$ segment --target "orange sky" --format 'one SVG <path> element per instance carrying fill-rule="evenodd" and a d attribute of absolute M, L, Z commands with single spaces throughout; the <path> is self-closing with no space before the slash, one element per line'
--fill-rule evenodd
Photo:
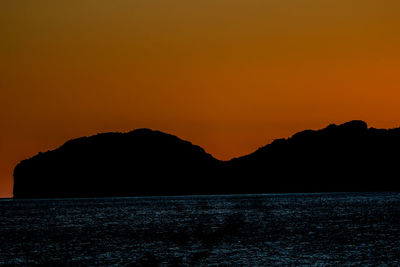
<path fill-rule="evenodd" d="M 330 123 L 339 123 L 354 119 L 363 119 L 373 127 L 400 127 L 400 1 L 396 0 L 195 0 L 130 0 L 28 1 L 2 0 L 0 6 L 0 197 L 10 197 L 12 193 L 12 168 L 22 159 L 59 146 L 68 139 L 108 131 L 125 131 L 145 127 L 168 132 L 201 146 L 218 158 L 225 159 L 246 154 L 276 138 L 287 137 L 298 131 L 308 128 L 321 128 Z"/>

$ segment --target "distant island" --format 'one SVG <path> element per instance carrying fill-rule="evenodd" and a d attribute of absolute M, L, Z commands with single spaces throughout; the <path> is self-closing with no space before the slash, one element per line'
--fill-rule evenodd
<path fill-rule="evenodd" d="M 308 130 L 300 132 L 287 139 L 278 139 L 251 154 L 228 161 L 219 161 L 199 147 L 172 135 L 147 129 L 140 129 L 125 133 L 106 133 L 70 140 L 57 149 L 36 155 L 19 163 L 14 169 L 14 198 L 102 197 L 115 196 L 140 196 L 257 193 L 310 192 L 365 191 L 399 191 L 400 129 L 381 129 L 369 128 L 364 121 L 353 121 L 340 125 L 332 125 L 320 130 Z"/>

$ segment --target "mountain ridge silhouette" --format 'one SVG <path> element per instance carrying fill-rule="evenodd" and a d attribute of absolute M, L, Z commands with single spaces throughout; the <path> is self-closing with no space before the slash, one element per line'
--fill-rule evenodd
<path fill-rule="evenodd" d="M 69 140 L 57 149 L 39 154 L 31 158 L 22 161 L 14 168 L 14 198 L 87 197 L 163 195 L 218 194 L 288 192 L 377 191 L 400 191 L 397 166 L 400 158 L 400 128 L 386 129 L 369 128 L 365 122 L 356 120 L 337 125 L 332 124 L 322 129 L 301 131 L 286 139 L 277 139 L 249 154 L 226 161 L 216 159 L 202 148 L 172 135 L 148 129 L 139 129 L 124 133 L 105 133 Z"/>

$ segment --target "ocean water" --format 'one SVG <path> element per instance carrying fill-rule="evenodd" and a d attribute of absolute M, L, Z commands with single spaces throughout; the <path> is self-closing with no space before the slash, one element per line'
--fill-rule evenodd
<path fill-rule="evenodd" d="M 339 265 L 374 266 L 379 265 L 400 266 L 400 193 L 323 193 L 319 194 L 282 194 L 219 196 L 148 197 L 126 198 L 19 200 L 0 200 L 0 265 L 49 265 L 90 266 L 115 265 L 148 266 L 238 265 L 257 266 L 286 265 Z"/>

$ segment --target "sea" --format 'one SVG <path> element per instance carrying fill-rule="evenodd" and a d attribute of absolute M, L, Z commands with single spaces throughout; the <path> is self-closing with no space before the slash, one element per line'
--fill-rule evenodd
<path fill-rule="evenodd" d="M 5 266 L 223 266 L 298 266 L 302 265 L 325 266 L 400 266 L 400 193 L 386 192 L 382 193 L 333 193 L 188 196 L 70 199 L 0 200 L 0 265 Z"/>

